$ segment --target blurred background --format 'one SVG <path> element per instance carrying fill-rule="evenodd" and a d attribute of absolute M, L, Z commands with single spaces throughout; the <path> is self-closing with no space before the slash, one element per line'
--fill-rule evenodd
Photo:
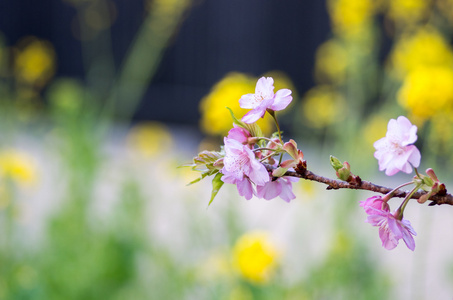
<path fill-rule="evenodd" d="M 209 208 L 211 184 L 208 180 L 185 186 L 200 175 L 185 167 L 200 150 L 217 150 L 232 124 L 227 105 L 239 116 L 244 114 L 237 100 L 244 94 L 253 92 L 259 76 L 273 76 L 276 89 L 291 88 L 294 100 L 289 108 L 277 114 L 286 140 L 294 138 L 305 155 L 310 171 L 332 178 L 336 176 L 328 163 L 330 153 L 351 164 L 353 173 L 378 184 L 394 187 L 411 179 L 409 174 L 387 178 L 379 171 L 372 143 L 385 135 L 388 120 L 405 114 L 419 128 L 417 145 L 422 153 L 421 171 L 431 166 L 448 188 L 453 180 L 447 166 L 453 161 L 453 50 L 451 44 L 453 29 L 453 0 L 325 0 L 321 1 L 235 0 L 57 0 L 27 1 L 0 1 L 0 260 L 0 299 L 419 299 L 451 299 L 453 295 L 453 244 L 451 207 L 409 204 L 405 213 L 418 234 L 414 253 L 401 244 L 390 252 L 381 247 L 377 229 L 370 226 L 357 203 L 373 194 L 354 191 L 326 191 L 324 186 L 301 181 L 293 185 L 297 198 L 289 204 L 277 199 L 270 201 L 255 198 L 249 201 L 239 197 L 235 187 L 224 186 Z M 266 117 L 258 122 L 267 135 L 276 130 Z M 390 204 L 395 210 L 401 202 L 395 198 Z"/>

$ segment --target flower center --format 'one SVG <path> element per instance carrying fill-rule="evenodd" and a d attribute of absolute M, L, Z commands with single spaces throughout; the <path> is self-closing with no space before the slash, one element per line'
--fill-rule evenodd
<path fill-rule="evenodd" d="M 228 172 L 233 173 L 235 178 L 239 179 L 243 179 L 243 175 L 246 170 L 246 165 L 248 164 L 249 160 L 248 156 L 245 154 L 240 154 L 238 155 L 229 155 L 225 157 L 224 162 L 225 168 Z"/>
<path fill-rule="evenodd" d="M 253 104 L 254 106 L 258 106 L 264 99 L 264 95 L 261 94 L 263 93 L 256 93 L 255 95 L 254 93 L 253 100 Z"/>
<path fill-rule="evenodd" d="M 392 151 L 393 152 L 399 155 L 404 154 L 405 150 L 405 147 L 401 146 L 398 142 L 394 141 L 390 143 L 390 144 Z"/>

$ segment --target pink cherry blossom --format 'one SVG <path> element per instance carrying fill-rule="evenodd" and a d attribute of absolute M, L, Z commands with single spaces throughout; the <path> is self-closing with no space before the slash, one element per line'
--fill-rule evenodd
<path fill-rule="evenodd" d="M 237 184 L 237 182 L 243 183 L 243 179 L 246 177 L 248 178 L 257 185 L 263 185 L 269 181 L 269 175 L 264 165 L 257 160 L 256 161 L 255 155 L 252 150 L 235 139 L 227 138 L 224 139 L 225 145 L 225 156 L 223 161 L 224 165 L 221 172 L 225 175 L 221 177 L 223 182 Z"/>
<path fill-rule="evenodd" d="M 389 206 L 382 196 L 378 195 L 370 197 L 368 199 L 364 201 L 360 201 L 360 206 L 364 208 L 365 212 L 369 215 L 375 214 L 378 212 L 376 211 L 384 213 L 390 211 Z"/>
<path fill-rule="evenodd" d="M 256 186 L 257 192 L 257 196 L 264 199 L 269 200 L 276 198 L 278 196 L 285 201 L 289 202 L 297 197 L 295 195 L 292 191 L 292 182 L 298 181 L 298 178 L 290 177 L 280 177 L 275 180 L 267 182 L 267 183 L 261 186 Z"/>
<path fill-rule="evenodd" d="M 399 240 L 402 239 L 410 250 L 414 251 L 415 247 L 415 242 L 413 237 L 416 233 L 412 227 L 409 221 L 404 219 L 400 220 L 393 214 L 387 211 L 370 208 L 371 210 L 375 210 L 377 214 L 370 214 L 367 218 L 367 222 L 374 226 L 379 227 L 379 235 L 382 242 L 383 247 L 388 250 L 394 249 L 398 244 Z"/>
<path fill-rule="evenodd" d="M 249 131 L 243 128 L 239 127 L 235 127 L 231 129 L 230 129 L 228 133 L 228 139 L 233 139 L 243 144 L 247 144 L 249 136 L 250 138 L 251 136 L 251 135 Z"/>
<path fill-rule="evenodd" d="M 239 101 L 241 108 L 252 109 L 242 119 L 243 122 L 248 123 L 255 123 L 258 119 L 263 117 L 267 109 L 277 111 L 285 109 L 289 104 L 292 101 L 291 90 L 287 89 L 281 89 L 274 94 L 274 87 L 273 85 L 274 81 L 272 77 L 261 77 L 257 82 L 254 94 L 247 94 L 242 96 Z"/>
<path fill-rule="evenodd" d="M 385 170 L 386 175 L 391 176 L 401 171 L 407 173 L 413 172 L 411 166 L 418 167 L 420 163 L 421 155 L 416 146 L 412 145 L 417 139 L 417 127 L 411 124 L 409 120 L 403 116 L 401 116 L 396 119 L 391 119 L 388 124 L 388 130 L 386 136 L 375 142 L 373 146 L 377 149 L 374 155 L 378 162 L 380 171 Z"/>

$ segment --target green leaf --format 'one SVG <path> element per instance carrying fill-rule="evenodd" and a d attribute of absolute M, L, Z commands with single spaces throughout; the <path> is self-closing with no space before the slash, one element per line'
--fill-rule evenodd
<path fill-rule="evenodd" d="M 213 188 L 211 194 L 211 198 L 208 204 L 208 206 L 211 204 L 217 194 L 224 183 L 221 179 L 221 177 L 224 175 L 221 173 L 219 173 L 213 178 L 212 183 Z"/>
<path fill-rule="evenodd" d="M 250 132 L 250 134 L 254 137 L 262 137 L 263 135 L 261 128 L 255 123 L 248 124 L 236 118 L 232 110 L 228 107 L 226 107 L 230 112 L 231 115 L 233 119 L 233 123 L 239 126 L 240 127 L 245 129 Z"/>
<path fill-rule="evenodd" d="M 225 107 L 229 110 L 233 120 L 233 123 L 243 128 L 247 127 L 246 126 L 246 125 L 247 124 L 242 121 L 237 119 L 234 114 L 232 110 L 228 107 Z"/>
<path fill-rule="evenodd" d="M 219 170 L 214 169 L 216 170 L 208 170 L 202 173 L 200 177 L 192 181 L 185 186 L 187 186 L 191 185 L 200 181 L 206 177 L 209 176 L 213 175 L 219 172 L 217 171 Z"/>
<path fill-rule="evenodd" d="M 188 186 L 198 182 L 202 180 L 205 176 L 202 176 L 205 174 L 203 173 L 201 177 L 199 177 L 192 181 L 187 184 L 186 186 Z"/>
<path fill-rule="evenodd" d="M 185 163 L 187 164 L 180 165 L 176 167 L 177 169 L 187 167 L 193 167 L 197 165 L 193 163 Z"/>

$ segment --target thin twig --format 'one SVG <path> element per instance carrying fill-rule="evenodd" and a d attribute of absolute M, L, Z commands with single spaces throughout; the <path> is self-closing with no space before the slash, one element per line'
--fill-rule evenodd
<path fill-rule="evenodd" d="M 347 182 L 320 176 L 304 168 L 296 168 L 296 171 L 287 171 L 284 176 L 289 176 L 296 177 L 321 183 L 326 184 L 328 190 L 335 189 L 345 189 L 366 190 L 383 194 L 389 193 L 392 189 L 387 187 L 381 186 L 365 180 L 361 180 L 359 184 L 355 183 L 351 183 Z M 434 195 L 429 198 L 430 201 L 433 201 L 428 206 L 439 205 L 444 204 L 453 205 L 453 195 L 447 193 L 444 195 Z M 405 198 L 409 191 L 398 190 L 394 193 L 394 197 Z M 411 199 L 418 199 L 428 192 L 422 191 L 418 191 L 412 195 Z"/>

